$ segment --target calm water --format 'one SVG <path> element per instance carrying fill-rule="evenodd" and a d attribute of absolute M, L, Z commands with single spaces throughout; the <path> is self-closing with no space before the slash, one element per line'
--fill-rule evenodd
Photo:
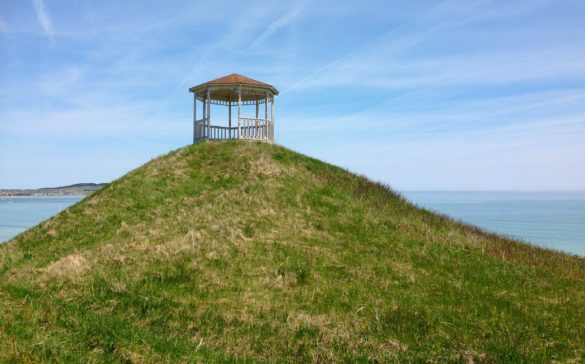
<path fill-rule="evenodd" d="M 523 240 L 533 244 L 580 255 L 585 257 L 585 192 L 402 192 L 406 198 L 420 206 L 440 212 L 465 222 L 473 224 L 488 230 Z"/>
<path fill-rule="evenodd" d="M 13 237 L 27 229 L 56 214 L 71 205 L 79 201 L 82 197 L 75 196 L 59 197 L 39 197 L 33 196 L 31 197 L 0 197 L 0 242 L 3 242 Z"/>
<path fill-rule="evenodd" d="M 440 212 L 491 231 L 521 239 L 534 244 L 585 256 L 585 192 L 413 192 L 403 192 L 404 196 L 420 206 Z M 0 198 L 0 242 L 4 241 L 50 217 L 81 199 L 81 197 L 17 197 L 15 198 Z"/>

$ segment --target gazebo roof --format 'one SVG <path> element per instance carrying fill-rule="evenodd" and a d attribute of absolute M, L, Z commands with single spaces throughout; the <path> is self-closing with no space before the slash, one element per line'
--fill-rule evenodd
<path fill-rule="evenodd" d="M 189 91 L 197 94 L 198 98 L 205 99 L 206 95 L 207 89 L 214 88 L 211 99 L 225 101 L 237 101 L 238 98 L 236 88 L 238 86 L 245 86 L 246 89 L 253 89 L 259 91 L 264 90 L 268 90 L 274 95 L 278 95 L 278 91 L 271 85 L 248 77 L 237 74 L 231 74 L 201 84 L 190 88 Z M 247 101 L 260 99 L 265 97 L 259 92 L 250 93 L 248 92 L 242 94 L 242 100 Z"/>

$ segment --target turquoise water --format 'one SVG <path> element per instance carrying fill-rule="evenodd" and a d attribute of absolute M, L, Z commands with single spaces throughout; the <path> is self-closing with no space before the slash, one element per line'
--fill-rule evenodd
<path fill-rule="evenodd" d="M 404 197 L 422 207 L 445 214 L 468 223 L 478 226 L 487 230 L 522 240 L 529 243 L 570 253 L 585 256 L 585 192 L 402 192 Z"/>
<path fill-rule="evenodd" d="M 585 192 L 402 192 L 405 197 L 420 206 L 443 213 L 455 218 L 478 226 L 488 230 L 523 240 L 530 243 L 571 253 L 585 256 Z M 81 199 L 81 197 L 16 197 L 14 198 L 0 198 L 0 242 L 4 241 L 50 217 Z"/>
<path fill-rule="evenodd" d="M 43 221 L 82 199 L 82 197 L 77 196 L 55 197 L 46 197 L 28 196 L 26 197 L 0 197 L 0 242 L 6 241 L 29 228 Z"/>

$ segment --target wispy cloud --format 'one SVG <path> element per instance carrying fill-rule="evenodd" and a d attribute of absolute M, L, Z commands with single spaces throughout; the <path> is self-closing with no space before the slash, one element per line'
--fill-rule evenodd
<path fill-rule="evenodd" d="M 8 32 L 8 27 L 5 21 L 1 18 L 0 19 L 0 32 Z"/>
<path fill-rule="evenodd" d="M 52 21 L 49 13 L 47 9 L 43 0 L 33 0 L 35 11 L 39 22 L 44 32 L 49 39 L 53 47 L 55 45 L 55 41 L 54 36 L 55 34 Z"/>
<path fill-rule="evenodd" d="M 70 66 L 63 69 L 60 69 L 49 72 L 41 76 L 38 85 L 38 90 L 45 96 L 54 96 L 58 97 L 67 96 L 75 92 L 77 86 L 79 81 L 83 75 L 83 71 L 78 67 Z"/>
<path fill-rule="evenodd" d="M 169 104 L 169 103 L 179 90 L 184 91 L 183 87 L 187 84 L 188 81 L 192 79 L 193 75 L 197 69 L 201 64 L 208 56 L 210 52 L 208 48 L 201 57 L 177 84 L 173 90 L 163 101 L 160 106 L 149 119 L 151 123 L 156 120 L 159 115 Z"/>
<path fill-rule="evenodd" d="M 300 88 L 313 83 L 313 80 L 322 85 L 322 76 L 330 80 L 339 79 L 339 76 L 348 73 L 352 74 L 358 69 L 366 71 L 370 67 L 356 67 L 352 70 L 341 70 L 348 62 L 353 63 L 353 61 L 362 62 L 363 59 L 374 55 L 383 62 L 387 62 L 388 49 L 397 54 L 422 42 L 434 34 L 459 23 L 464 18 L 483 3 L 475 3 L 462 6 L 451 0 L 447 0 L 440 3 L 420 16 L 421 21 L 413 20 L 399 27 L 393 28 L 367 42 L 322 66 L 303 78 L 293 83 L 282 92 L 284 94 L 294 89 Z M 324 76 L 332 70 L 336 75 L 332 77 Z M 381 53 L 386 57 L 378 57 L 382 46 L 386 51 Z"/>
<path fill-rule="evenodd" d="M 445 38 L 459 39 L 462 44 L 469 38 L 483 35 L 467 32 L 487 21 L 496 22 L 514 16 L 529 15 L 551 2 L 547 0 L 526 4 L 522 7 L 497 5 L 489 1 L 470 2 L 462 5 L 460 1 L 447 0 L 430 9 L 420 16 L 391 29 L 321 66 L 316 67 L 306 76 L 291 82 L 281 94 L 294 90 L 300 91 L 307 88 L 335 86 L 372 87 L 384 90 L 405 90 L 410 94 L 414 88 L 418 91 L 453 84 L 504 84 L 513 81 L 524 81 L 572 73 L 581 75 L 585 67 L 582 62 L 574 61 L 583 57 L 583 39 L 572 37 L 567 43 L 558 38 L 551 44 L 542 41 L 534 48 L 535 41 L 530 40 L 524 44 L 520 43 L 509 49 L 504 44 L 523 35 L 517 29 L 494 31 L 494 38 L 506 34 L 507 39 L 503 40 L 501 49 L 490 44 L 479 45 L 471 52 L 458 50 L 456 45 L 440 43 Z M 431 54 L 420 49 L 424 47 L 454 48 L 452 52 Z"/>
<path fill-rule="evenodd" d="M 285 14 L 270 24 L 252 43 L 252 47 L 256 47 L 261 44 L 279 30 L 285 27 L 295 20 L 302 11 L 304 7 L 304 3 L 300 3 L 290 11 Z"/>

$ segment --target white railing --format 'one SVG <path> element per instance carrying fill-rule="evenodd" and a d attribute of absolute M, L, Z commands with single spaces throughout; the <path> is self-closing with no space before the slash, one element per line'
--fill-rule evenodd
<path fill-rule="evenodd" d="M 252 118 L 240 118 L 240 139 L 251 139 L 258 140 L 273 141 L 272 123 L 268 120 L 264 119 Z"/>
<path fill-rule="evenodd" d="M 224 126 L 208 125 L 208 118 L 196 120 L 194 123 L 194 137 L 195 141 L 205 140 L 203 139 L 214 140 L 243 139 L 268 141 L 272 142 L 274 139 L 273 125 L 269 120 L 253 118 L 240 118 L 239 128 L 236 126 L 230 127 Z"/>
<path fill-rule="evenodd" d="M 209 134 L 208 138 L 213 140 L 234 139 L 237 137 L 237 127 L 231 127 L 218 126 L 210 125 L 208 131 L 209 129 Z"/>
<path fill-rule="evenodd" d="M 233 139 L 237 138 L 237 127 L 228 127 L 224 126 L 208 125 L 208 118 L 204 119 L 201 119 L 194 122 L 195 141 L 206 139 L 215 140 Z"/>

